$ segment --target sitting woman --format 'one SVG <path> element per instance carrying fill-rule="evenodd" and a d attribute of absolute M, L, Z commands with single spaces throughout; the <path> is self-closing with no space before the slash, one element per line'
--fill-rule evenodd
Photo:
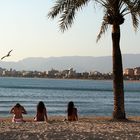
<path fill-rule="evenodd" d="M 45 121 L 46 120 L 47 121 L 48 120 L 47 115 L 47 111 L 45 106 L 43 102 L 41 101 L 40 101 L 37 106 L 37 113 L 34 119 L 34 121 Z"/>
<path fill-rule="evenodd" d="M 13 113 L 14 114 L 12 120 L 12 122 L 25 122 L 23 119 L 22 113 L 23 114 L 27 114 L 27 113 L 23 106 L 22 106 L 18 103 L 13 107 L 12 108 L 10 112 L 11 113 Z"/>
<path fill-rule="evenodd" d="M 68 114 L 67 118 L 68 116 L 68 121 L 77 121 L 78 119 L 77 110 L 78 109 L 74 107 L 74 103 L 71 101 L 68 103 L 67 114 L 68 112 L 67 116 Z"/>

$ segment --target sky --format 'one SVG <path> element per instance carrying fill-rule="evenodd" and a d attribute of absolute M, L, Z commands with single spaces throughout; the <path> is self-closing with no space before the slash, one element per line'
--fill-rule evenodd
<path fill-rule="evenodd" d="M 47 14 L 51 9 L 55 2 L 55 0 L 0 0 L 0 57 L 4 56 L 9 50 L 13 49 L 10 57 L 6 57 L 4 61 L 18 61 L 28 57 L 45 57 L 45 58 L 49 57 L 72 56 L 92 56 L 96 57 L 105 56 L 111 56 L 112 54 L 111 29 L 111 25 L 105 35 L 102 36 L 101 40 L 96 44 L 96 38 L 99 32 L 103 16 L 103 9 L 97 5 L 96 9 L 94 4 L 90 3 L 77 13 L 74 22 L 73 26 L 63 33 L 60 31 L 59 27 L 58 18 L 54 19 L 48 19 Z M 122 54 L 136 54 L 140 53 L 140 31 L 135 32 L 131 23 L 131 17 L 127 16 L 123 25 L 121 25 L 121 42 L 120 42 Z"/>

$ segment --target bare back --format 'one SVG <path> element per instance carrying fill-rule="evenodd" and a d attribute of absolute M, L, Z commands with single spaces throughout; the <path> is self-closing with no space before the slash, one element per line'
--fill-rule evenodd
<path fill-rule="evenodd" d="M 18 107 L 14 106 L 11 110 L 11 111 L 9 112 L 14 114 L 14 118 L 16 119 L 23 118 L 22 113 L 26 114 L 26 112 L 24 108 L 25 107 L 20 106 L 22 107 Z"/>
<path fill-rule="evenodd" d="M 71 115 L 68 115 L 68 120 L 71 121 L 77 121 L 78 120 L 77 109 L 78 108 L 73 108 L 72 113 Z"/>
<path fill-rule="evenodd" d="M 45 121 L 45 118 L 47 122 L 47 114 L 46 107 L 41 114 L 41 112 L 37 112 L 37 114 L 35 120 L 38 121 Z"/>

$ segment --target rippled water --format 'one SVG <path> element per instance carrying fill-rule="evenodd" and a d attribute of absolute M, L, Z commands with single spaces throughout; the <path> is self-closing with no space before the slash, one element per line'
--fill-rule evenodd
<path fill-rule="evenodd" d="M 30 78 L 29 78 L 0 78 L 0 116 L 10 116 L 9 111 L 14 104 L 18 102 L 24 106 L 27 111 L 29 116 L 33 116 L 36 110 L 36 106 L 39 101 L 44 101 L 48 111 L 48 115 L 66 115 L 67 103 L 70 101 L 74 101 L 76 107 L 77 107 L 79 115 L 84 116 L 90 115 L 103 116 L 111 116 L 113 109 L 113 98 L 112 85 L 112 81 L 108 81 L 86 80 L 75 80 L 53 79 Z M 140 115 L 140 82 L 125 82 L 125 95 L 126 115 Z"/>

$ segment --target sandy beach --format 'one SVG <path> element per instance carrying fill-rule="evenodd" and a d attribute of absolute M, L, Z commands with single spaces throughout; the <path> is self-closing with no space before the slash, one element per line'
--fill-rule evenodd
<path fill-rule="evenodd" d="M 31 118 L 25 118 L 26 122 L 24 123 L 12 123 L 10 118 L 1 118 L 0 121 L 0 140 L 121 140 L 139 140 L 140 138 L 140 117 L 130 117 L 129 116 L 128 121 L 114 121 L 109 117 L 97 117 L 93 116 L 89 117 L 83 117 L 79 118 L 79 120 L 75 122 L 71 122 L 65 121 L 63 116 L 54 116 L 50 117 L 48 122 L 33 122 Z"/>

